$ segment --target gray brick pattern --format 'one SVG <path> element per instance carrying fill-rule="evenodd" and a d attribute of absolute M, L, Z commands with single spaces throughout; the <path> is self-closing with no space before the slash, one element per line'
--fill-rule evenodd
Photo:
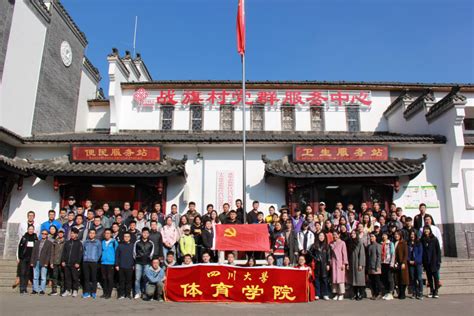
<path fill-rule="evenodd" d="M 48 27 L 43 55 L 33 122 L 32 133 L 37 134 L 53 132 L 70 132 L 74 131 L 80 85 L 80 81 L 84 52 L 84 46 L 75 35 L 71 29 L 60 15 L 55 6 L 52 6 L 51 18 L 51 22 Z M 67 68 L 63 63 L 60 54 L 60 47 L 63 40 L 68 41 L 71 47 L 73 56 L 72 64 Z"/>
<path fill-rule="evenodd" d="M 6 54 L 10 32 L 12 20 L 14 4 L 16 2 L 13 0 L 2 0 L 0 3 L 0 81 L 2 79 Z"/>

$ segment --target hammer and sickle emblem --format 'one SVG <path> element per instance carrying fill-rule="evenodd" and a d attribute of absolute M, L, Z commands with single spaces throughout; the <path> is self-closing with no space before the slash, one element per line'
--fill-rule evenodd
<path fill-rule="evenodd" d="M 235 237 L 237 234 L 235 228 L 232 227 L 230 228 L 225 229 L 224 233 L 224 237 Z"/>

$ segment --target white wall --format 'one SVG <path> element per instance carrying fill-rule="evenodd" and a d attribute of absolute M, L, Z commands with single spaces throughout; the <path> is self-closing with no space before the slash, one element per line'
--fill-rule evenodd
<path fill-rule="evenodd" d="M 87 126 L 85 127 L 88 129 L 106 129 L 110 128 L 110 106 L 106 105 L 104 106 L 88 106 Z"/>
<path fill-rule="evenodd" d="M 241 150 L 239 146 L 219 147 L 210 146 L 206 147 L 177 147 L 163 146 L 164 153 L 180 160 L 185 153 L 189 156 L 186 166 L 187 178 L 186 189 L 183 185 L 185 181 L 178 177 L 168 177 L 167 206 L 167 213 L 172 203 L 178 204 L 180 212 L 186 209 L 186 202 L 192 201 L 196 202 L 198 211 L 202 211 L 208 203 L 212 203 L 217 210 L 217 171 L 231 170 L 235 172 L 234 193 L 234 200 L 242 197 L 242 173 Z M 268 147 L 264 149 L 257 147 L 248 147 L 247 152 L 247 206 L 251 205 L 251 201 L 259 199 L 261 211 L 267 212 L 269 205 L 279 207 L 285 203 L 285 182 L 283 178 L 268 177 L 265 181 L 264 174 L 264 164 L 260 157 L 264 151 L 270 159 L 279 159 L 283 156 L 290 154 L 291 148 L 273 147 Z M 196 156 L 198 149 L 202 156 L 202 160 L 196 161 Z M 189 191 L 187 201 L 184 200 L 184 190 Z M 205 177 L 205 183 L 203 183 L 203 173 Z M 233 206 L 235 201 L 229 201 Z"/>
<path fill-rule="evenodd" d="M 53 190 L 53 177 L 48 177 L 45 181 L 35 177 L 24 178 L 23 189 L 19 191 L 15 189 L 12 191 L 9 208 L 10 212 L 8 223 L 16 223 L 23 222 L 27 217 L 27 211 L 33 211 L 36 213 L 36 221 L 41 223 L 47 220 L 48 210 L 53 209 L 59 212 L 59 192 Z"/>
<path fill-rule="evenodd" d="M 119 130 L 155 130 L 160 129 L 160 106 L 138 108 L 133 105 L 133 89 L 115 91 L 115 99 L 120 94 L 121 102 L 116 102 L 117 112 L 120 118 Z M 361 107 L 360 118 L 361 131 L 387 131 L 389 125 L 382 114 L 391 102 L 389 91 L 372 91 L 372 104 L 370 108 Z M 346 110 L 344 106 L 332 106 L 324 112 L 326 131 L 347 131 Z M 281 106 L 265 106 L 264 131 L 281 131 L 282 127 L 281 120 Z M 220 105 L 204 105 L 203 130 L 220 130 Z M 311 131 L 311 114 L 309 105 L 300 105 L 295 107 L 295 131 Z M 178 102 L 175 106 L 173 125 L 173 130 L 190 130 L 189 105 L 182 105 Z M 234 106 L 234 130 L 242 130 L 242 114 L 240 106 Z M 154 103 L 161 90 L 146 90 L 149 94 L 147 101 Z M 251 106 L 247 106 L 246 121 L 247 129 L 250 130 Z M 181 100 L 183 96 L 183 90 L 175 90 L 175 100 Z M 205 100 L 209 91 L 201 91 L 201 98 Z M 278 98 L 283 99 L 282 91 L 279 91 Z"/>
<path fill-rule="evenodd" d="M 474 149 L 464 149 L 462 156 L 461 163 L 461 167 L 459 171 L 461 179 L 460 185 L 462 194 L 458 196 L 462 208 L 456 211 L 456 222 L 467 223 L 474 223 L 474 209 L 467 209 L 467 204 L 474 205 L 474 185 L 474 177 L 472 176 L 474 169 Z M 471 170 L 464 177 L 462 176 L 463 170 Z M 468 201 L 465 200 L 467 196 Z"/>
<path fill-rule="evenodd" d="M 85 131 L 89 128 L 88 124 L 89 118 L 89 107 L 87 101 L 91 99 L 95 99 L 97 90 L 97 84 L 87 71 L 83 69 L 81 73 L 80 89 L 79 94 L 77 108 L 76 120 L 75 129 L 76 132 L 81 132 Z M 107 129 L 109 123 L 107 121 Z"/>
<path fill-rule="evenodd" d="M 434 185 L 437 187 L 436 192 L 439 202 L 439 208 L 429 208 L 427 212 L 432 215 L 436 223 L 447 223 L 446 212 L 446 204 L 443 172 L 439 172 L 439 166 L 442 165 L 441 153 L 439 148 L 427 147 L 407 147 L 403 148 L 395 147 L 391 147 L 391 157 L 415 159 L 421 158 L 423 154 L 426 154 L 428 158 L 424 164 L 424 169 L 419 175 L 410 181 L 409 181 L 408 177 L 401 177 L 401 187 L 398 193 L 394 193 L 393 200 L 396 204 L 404 209 L 404 214 L 412 217 L 419 213 L 418 209 L 405 209 L 407 198 L 406 186 L 425 186 Z"/>
<path fill-rule="evenodd" d="M 44 21 L 36 16 L 27 6 L 24 1 L 16 1 L 13 13 L 12 21 L 5 61 L 2 83 L 0 87 L 0 125 L 22 136 L 27 136 L 31 135 L 31 131 L 39 77 L 46 33 L 46 26 Z"/>

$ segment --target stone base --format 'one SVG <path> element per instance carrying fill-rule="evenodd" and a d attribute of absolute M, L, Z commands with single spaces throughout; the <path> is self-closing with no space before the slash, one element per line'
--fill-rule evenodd
<path fill-rule="evenodd" d="M 450 223 L 448 224 L 441 224 L 441 228 L 443 235 L 444 255 L 449 257 L 468 258 L 474 258 L 474 223 Z"/>

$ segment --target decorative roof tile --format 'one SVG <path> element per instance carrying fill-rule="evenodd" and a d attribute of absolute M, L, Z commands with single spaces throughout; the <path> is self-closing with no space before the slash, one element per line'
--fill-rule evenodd
<path fill-rule="evenodd" d="M 426 89 L 422 94 L 409 105 L 403 113 L 404 118 L 407 120 L 411 118 L 412 117 L 423 109 L 428 107 L 428 105 L 432 104 L 436 101 L 435 100 L 432 89 Z"/>
<path fill-rule="evenodd" d="M 433 121 L 447 111 L 452 108 L 456 105 L 465 105 L 467 98 L 459 93 L 461 87 L 457 86 L 453 87 L 449 93 L 439 101 L 432 106 L 429 111 L 426 115 L 426 118 L 429 123 Z"/>
<path fill-rule="evenodd" d="M 265 164 L 265 171 L 266 175 L 270 175 L 293 178 L 312 178 L 365 177 L 392 177 L 409 176 L 411 180 L 422 171 L 424 167 L 423 164 L 426 159 L 426 155 L 418 159 L 401 159 L 393 158 L 387 161 L 377 162 L 313 162 L 297 163 L 291 161 L 291 157 L 287 156 L 277 160 L 269 160 L 266 155 L 262 155 L 262 159 Z"/>
<path fill-rule="evenodd" d="M 71 162 L 68 155 L 51 159 L 30 161 L 30 171 L 34 174 L 40 176 L 102 176 L 106 177 L 111 176 L 124 176 L 128 177 L 132 176 L 149 177 L 180 175 L 186 175 L 185 171 L 186 155 L 183 159 L 179 160 L 164 156 L 162 161 L 155 163 L 126 163 L 104 162 L 97 163 L 77 162 Z"/>
<path fill-rule="evenodd" d="M 0 156 L 0 170 L 6 170 L 15 173 L 23 175 L 28 175 L 29 173 L 29 164 L 27 160 L 16 157 L 14 158 L 9 158 L 5 156 L 1 155 Z"/>
<path fill-rule="evenodd" d="M 49 143 L 145 143 L 151 142 L 171 144 L 176 143 L 238 143 L 242 141 L 242 132 L 238 131 L 204 131 L 200 132 L 190 131 L 129 131 L 112 134 L 108 133 L 75 133 L 43 134 L 24 138 L 24 144 Z M 246 140 L 250 143 L 293 143 L 317 144 L 340 143 L 431 143 L 442 144 L 446 142 L 446 137 L 439 135 L 402 134 L 379 132 L 360 132 L 356 133 L 342 132 L 304 132 L 300 131 L 288 132 L 266 131 L 256 132 L 248 131 Z"/>

